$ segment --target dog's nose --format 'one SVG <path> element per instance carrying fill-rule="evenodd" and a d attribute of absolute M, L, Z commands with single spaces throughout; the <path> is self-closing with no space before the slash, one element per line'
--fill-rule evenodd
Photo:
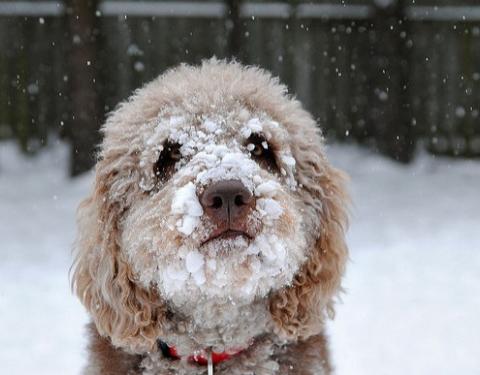
<path fill-rule="evenodd" d="M 212 220 L 218 224 L 224 224 L 235 225 L 244 220 L 255 203 L 254 197 L 241 181 L 237 180 L 227 180 L 214 183 L 207 187 L 200 198 L 200 202 L 205 212 Z"/>

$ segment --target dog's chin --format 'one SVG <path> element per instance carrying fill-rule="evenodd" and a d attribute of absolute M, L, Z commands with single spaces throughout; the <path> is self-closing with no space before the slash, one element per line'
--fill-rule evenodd
<path fill-rule="evenodd" d="M 168 263 L 163 271 L 159 273 L 157 284 L 161 293 L 169 302 L 178 307 L 183 307 L 194 304 L 198 301 L 220 304 L 230 303 L 239 304 L 247 304 L 267 296 L 271 290 L 282 288 L 290 283 L 300 263 L 299 249 L 280 239 L 277 235 L 270 233 L 259 233 L 254 237 L 242 232 L 229 230 L 210 237 L 195 248 L 180 245 L 177 252 L 177 257 Z"/>

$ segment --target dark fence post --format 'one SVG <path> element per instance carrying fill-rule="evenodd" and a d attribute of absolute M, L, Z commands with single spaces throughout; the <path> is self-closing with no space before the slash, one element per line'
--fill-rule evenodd
<path fill-rule="evenodd" d="M 242 0 L 226 0 L 227 11 L 226 18 L 226 23 L 228 35 L 227 40 L 227 54 L 229 58 L 235 57 L 240 58 L 240 54 L 242 49 L 242 30 L 241 9 Z"/>
<path fill-rule="evenodd" d="M 95 150 L 99 141 L 100 105 L 100 99 L 96 89 L 98 72 L 97 57 L 97 37 L 98 32 L 96 12 L 98 0 L 67 0 L 67 13 L 71 47 L 68 55 L 69 71 L 69 92 L 71 109 L 70 128 L 69 134 L 71 138 L 72 149 L 71 164 L 71 175 L 77 175 L 91 168 L 95 161 Z"/>
<path fill-rule="evenodd" d="M 370 32 L 371 51 L 370 90 L 370 97 L 371 107 L 369 115 L 370 127 L 376 140 L 376 146 L 380 152 L 384 153 L 401 162 L 409 162 L 413 157 L 415 147 L 414 130 L 414 121 L 412 115 L 409 92 L 409 83 L 410 73 L 409 68 L 411 43 L 408 26 L 405 15 L 405 0 L 397 0 L 389 2 L 384 2 L 385 6 L 377 6 L 375 15 Z"/>

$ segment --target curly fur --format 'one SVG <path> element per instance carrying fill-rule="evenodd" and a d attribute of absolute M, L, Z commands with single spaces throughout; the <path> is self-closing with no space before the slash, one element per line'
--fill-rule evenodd
<path fill-rule="evenodd" d="M 167 72 L 138 91 L 111 114 L 103 127 L 104 139 L 96 169 L 95 185 L 91 194 L 80 206 L 78 212 L 78 234 L 74 248 L 76 257 L 73 265 L 72 282 L 75 291 L 92 318 L 90 356 L 86 374 L 204 374 L 206 369 L 181 361 L 172 361 L 163 358 L 157 348 L 157 340 L 166 338 L 186 353 L 205 344 L 223 345 L 226 337 L 217 337 L 218 325 L 204 330 L 197 327 L 199 321 L 206 322 L 205 317 L 195 318 L 171 302 L 151 279 L 143 280 L 148 270 L 158 268 L 154 254 L 138 250 L 133 257 L 125 248 L 129 237 L 125 234 L 138 201 L 147 202 L 145 197 L 157 195 L 162 208 L 169 199 L 167 185 L 162 193 L 144 192 L 148 179 L 142 158 L 146 148 L 145 138 L 160 115 L 165 116 L 179 112 L 198 116 L 233 113 L 233 124 L 241 123 L 244 112 L 251 114 L 262 113 L 280 125 L 279 130 L 272 129 L 276 149 L 288 149 L 295 161 L 294 178 L 298 187 L 288 190 L 284 177 L 278 177 L 285 198 L 283 203 L 293 216 L 279 220 L 279 233 L 286 233 L 288 226 L 295 222 L 295 212 L 301 213 L 301 228 L 303 260 L 291 280 L 252 300 L 234 305 L 223 303 L 215 310 L 207 300 L 196 313 L 200 315 L 205 311 L 214 315 L 219 325 L 231 315 L 240 327 L 227 332 L 238 344 L 254 336 L 255 344 L 240 355 L 217 366 L 216 373 L 233 374 L 327 374 L 331 372 L 324 333 L 324 318 L 334 316 L 334 300 L 340 289 L 347 256 L 344 234 L 347 224 L 345 176 L 329 164 L 324 153 L 323 141 L 318 126 L 297 100 L 288 96 L 286 88 L 262 69 L 211 59 L 196 67 L 183 65 Z M 181 241 L 173 232 L 165 230 L 163 240 L 171 244 Z M 249 313 L 253 320 L 243 319 Z"/>

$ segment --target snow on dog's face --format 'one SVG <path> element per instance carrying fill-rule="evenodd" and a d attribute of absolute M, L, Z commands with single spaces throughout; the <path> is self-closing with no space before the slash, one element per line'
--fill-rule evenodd
<path fill-rule="evenodd" d="M 177 306 L 203 298 L 210 300 L 231 300 L 249 304 L 255 297 L 265 297 L 270 291 L 287 286 L 305 259 L 306 246 L 301 214 L 293 194 L 298 185 L 294 178 L 295 162 L 287 143 L 288 136 L 282 125 L 262 113 L 251 113 L 244 108 L 219 114 L 214 112 L 208 115 L 190 115 L 163 110 L 156 120 L 143 126 L 141 130 L 143 150 L 139 156 L 142 176 L 139 186 L 145 194 L 133 202 L 121 223 L 121 247 L 126 254 L 138 281 L 145 286 L 155 285 L 165 299 Z M 216 188 L 223 186 L 228 186 L 226 193 Z"/>

